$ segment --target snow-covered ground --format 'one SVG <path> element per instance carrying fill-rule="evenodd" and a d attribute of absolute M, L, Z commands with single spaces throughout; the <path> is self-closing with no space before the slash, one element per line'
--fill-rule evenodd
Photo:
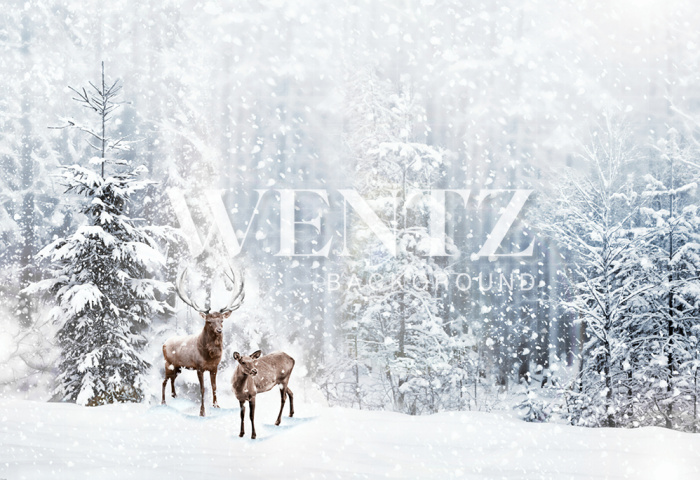
<path fill-rule="evenodd" d="M 239 416 L 232 397 L 222 397 L 220 411 L 207 408 L 208 418 L 197 417 L 198 405 L 190 400 L 170 398 L 167 406 L 139 404 L 115 405 L 94 408 L 19 400 L 0 400 L 0 479 L 202 479 L 207 478 L 260 479 L 341 479 L 350 478 L 465 479 L 633 479 L 696 480 L 700 478 L 700 435 L 685 434 L 657 428 L 630 430 L 588 429 L 550 424 L 528 424 L 505 414 L 462 412 L 413 417 L 392 413 L 322 407 L 297 402 L 295 418 L 284 417 L 280 427 L 273 426 L 279 404 L 277 390 L 258 397 L 257 422 L 258 440 L 250 440 L 250 425 L 246 421 L 246 438 L 238 438 Z"/>

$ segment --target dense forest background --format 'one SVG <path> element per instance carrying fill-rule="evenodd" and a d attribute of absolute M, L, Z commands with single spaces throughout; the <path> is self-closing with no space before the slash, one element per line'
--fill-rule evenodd
<path fill-rule="evenodd" d="M 146 224 L 179 226 L 166 191 L 180 188 L 195 215 L 205 192 L 219 189 L 239 238 L 251 231 L 236 262 L 245 271 L 249 293 L 244 306 L 227 325 L 227 366 L 233 351 L 288 349 L 301 361 L 301 376 L 320 388 L 328 402 L 420 413 L 451 409 L 492 409 L 516 390 L 530 420 L 552 415 L 552 398 L 562 398 L 558 409 L 573 422 L 589 425 L 661 424 L 697 429 L 697 350 L 694 291 L 676 292 L 695 278 L 693 261 L 666 263 L 671 276 L 649 267 L 678 227 L 677 249 L 693 253 L 698 226 L 693 214 L 700 120 L 699 9 L 692 1 L 545 2 L 540 0 L 347 2 L 331 6 L 312 0 L 237 2 L 5 2 L 0 27 L 0 326 L 1 385 L 5 394 L 32 396 L 37 391 L 51 391 L 59 351 L 48 303 L 24 289 L 45 276 L 38 251 L 86 222 L 55 172 L 76 163 L 88 168 L 93 154 L 80 130 L 62 127 L 86 114 L 70 89 L 100 78 L 102 61 L 108 77 L 124 85 L 113 126 L 116 136 L 129 142 L 122 159 L 146 167 L 151 184 L 137 195 L 131 216 Z M 298 227 L 299 248 L 317 248 L 335 239 L 329 257 L 280 256 L 279 195 L 268 194 L 258 202 L 260 189 L 326 189 L 330 201 L 308 197 L 296 215 L 307 222 L 322 213 L 322 228 Z M 476 257 L 510 199 L 506 194 L 477 199 L 483 189 L 534 190 L 500 253 L 521 252 L 535 237 L 533 254 L 525 257 Z M 448 256 L 427 256 L 429 196 L 409 203 L 406 189 L 472 189 L 472 199 L 447 195 Z M 399 241 L 399 253 L 389 259 L 359 220 L 344 221 L 340 189 L 356 189 L 388 223 Z M 146 320 L 150 344 L 143 356 L 158 379 L 160 341 L 168 334 L 199 329 L 199 319 L 172 295 L 164 299 L 172 307 Z M 624 266 L 583 256 L 571 238 L 584 238 L 603 224 L 612 238 L 623 230 L 628 243 L 610 245 L 630 253 Z M 621 290 L 635 292 L 635 304 L 617 302 L 599 331 L 590 304 L 600 300 L 588 279 L 609 273 L 622 284 L 614 294 L 628 302 Z M 182 244 L 163 242 L 164 267 L 154 275 L 171 283 L 188 254 Z M 491 288 L 437 288 L 436 277 L 493 276 Z M 659 305 L 666 305 L 666 346 L 650 325 Z M 609 205 L 612 213 L 588 224 L 571 219 L 591 212 L 591 206 Z M 639 393 L 658 414 L 643 420 L 630 408 Z M 415 288 L 387 280 L 408 272 L 434 288 Z M 388 283 L 369 292 L 361 286 L 378 271 Z M 627 365 L 651 365 L 663 356 L 658 371 L 639 372 Z M 616 387 L 626 395 L 625 405 L 612 407 Z M 639 289 L 664 284 L 664 292 L 648 296 Z M 533 288 L 518 288 L 521 274 L 531 275 Z M 597 410 L 588 406 L 602 392 L 607 401 Z M 543 384 L 560 389 L 550 394 L 532 393 Z M 345 237 L 352 252 L 346 257 L 337 255 Z M 674 408 L 693 417 L 673 423 Z M 329 289 L 329 275 L 341 280 L 342 289 Z M 617 331 L 611 327 L 633 318 L 640 320 Z M 577 189 L 603 195 L 573 198 Z M 661 212 L 669 202 L 685 213 Z M 653 338 L 647 346 L 633 343 L 636 337 Z M 352 277 L 365 280 L 355 288 L 347 283 Z M 667 319 L 683 315 L 685 326 Z M 601 371 L 611 380 L 598 385 Z M 590 234 L 590 246 L 602 237 Z M 620 210 L 612 208 L 626 194 Z"/>

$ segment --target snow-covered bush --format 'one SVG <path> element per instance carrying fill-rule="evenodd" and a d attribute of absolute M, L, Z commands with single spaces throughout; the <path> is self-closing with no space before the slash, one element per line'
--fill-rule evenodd
<path fill-rule="evenodd" d="M 516 409 L 520 410 L 523 420 L 528 422 L 541 423 L 548 421 L 551 416 L 551 405 L 539 398 L 534 391 L 529 390 L 527 394 L 526 399 L 516 406 Z"/>

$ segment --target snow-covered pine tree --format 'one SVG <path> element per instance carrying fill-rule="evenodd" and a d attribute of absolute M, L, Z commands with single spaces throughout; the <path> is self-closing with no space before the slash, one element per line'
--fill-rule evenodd
<path fill-rule="evenodd" d="M 633 221 L 638 214 L 641 202 L 640 196 L 635 193 L 627 168 L 634 157 L 627 134 L 621 126 L 606 118 L 604 126 L 594 133 L 592 141 L 579 158 L 577 169 L 557 185 L 557 192 L 549 203 L 544 199 L 542 230 L 557 242 L 571 267 L 570 273 L 574 290 L 563 306 L 576 314 L 584 329 L 585 341 L 580 354 L 579 373 L 567 395 L 567 405 L 570 421 L 575 424 L 589 426 L 617 426 L 629 407 L 627 391 L 620 395 L 625 380 L 630 348 L 626 320 L 631 301 L 639 294 L 636 270 L 639 266 L 636 257 L 644 240 L 643 229 L 635 228 Z"/>
<path fill-rule="evenodd" d="M 346 314 L 342 327 L 348 336 L 349 349 L 354 359 L 352 376 L 357 384 L 356 399 L 382 408 L 387 397 L 395 410 L 413 414 L 438 411 L 448 397 L 445 392 L 450 388 L 452 350 L 445 320 L 445 307 L 439 278 L 447 280 L 449 271 L 430 256 L 432 240 L 428 229 L 431 195 L 409 195 L 412 190 L 429 190 L 444 174 L 445 152 L 438 148 L 412 140 L 416 125 L 421 121 L 422 113 L 408 92 L 395 93 L 371 73 L 361 72 L 355 80 L 351 103 L 355 129 L 351 133 L 349 143 L 356 162 L 357 189 L 381 219 L 389 225 L 396 241 L 396 255 L 391 254 L 377 237 L 361 223 L 355 224 L 352 230 L 353 260 L 348 262 L 347 278 L 360 280 L 344 292 L 343 304 Z M 372 388 L 379 386 L 382 394 L 374 398 Z M 446 248 L 453 254 L 455 250 L 448 239 Z"/>
<path fill-rule="evenodd" d="M 111 136 L 109 130 L 119 103 L 115 100 L 121 88 L 117 82 L 106 83 L 103 63 L 101 84 L 90 84 L 90 89 L 73 90 L 78 96 L 74 99 L 98 117 L 97 129 L 68 119 L 68 126 L 79 128 L 90 137 L 90 146 L 99 153 L 89 160 L 93 167 L 89 168 L 76 164 L 62 167 L 60 176 L 67 187 L 66 192 L 86 197 L 79 209 L 87 221 L 70 235 L 55 240 L 40 251 L 39 257 L 50 261 L 46 279 L 31 286 L 31 291 L 48 291 L 56 302 L 49 315 L 59 326 L 56 340 L 61 350 L 56 393 L 63 400 L 89 405 L 141 400 L 143 396 L 143 376 L 149 365 L 140 354 L 146 342 L 143 332 L 154 315 L 164 313 L 168 307 L 164 300 L 170 285 L 152 278 L 153 270 L 162 266 L 164 259 L 158 251 L 156 240 L 168 230 L 144 225 L 136 218 L 131 218 L 133 197 L 151 182 L 138 180 L 145 169 L 141 167 L 133 168 L 129 162 L 119 159 L 117 154 L 129 148 L 124 139 Z"/>
<path fill-rule="evenodd" d="M 641 305 L 635 314 L 637 333 L 631 341 L 636 353 L 635 369 L 641 424 L 661 425 L 670 428 L 694 430 L 698 415 L 689 415 L 696 410 L 697 393 L 697 352 L 698 338 L 697 319 L 700 314 L 700 214 L 697 195 L 697 172 L 691 166 L 691 150 L 682 146 L 683 139 L 678 131 L 672 128 L 658 144 L 658 153 L 649 173 L 644 178 L 646 185 L 643 196 L 649 200 L 642 213 L 646 218 L 649 240 L 640 258 L 644 276 L 640 281 L 654 287 L 643 292 Z"/>

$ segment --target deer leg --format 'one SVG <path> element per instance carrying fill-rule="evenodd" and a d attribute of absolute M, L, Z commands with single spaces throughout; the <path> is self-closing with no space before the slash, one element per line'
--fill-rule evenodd
<path fill-rule="evenodd" d="M 293 394 L 291 390 L 287 387 L 285 387 L 285 389 L 289 397 L 290 406 L 290 410 L 289 417 L 293 417 L 294 413 L 293 400 Z"/>
<path fill-rule="evenodd" d="M 177 377 L 177 376 L 180 371 L 180 367 L 176 367 L 178 368 L 174 368 L 173 373 L 170 377 L 171 383 L 171 395 L 174 399 L 175 398 L 177 397 L 175 389 L 174 382 Z"/>
<path fill-rule="evenodd" d="M 240 405 L 240 412 L 241 424 L 239 437 L 243 437 L 244 435 L 244 428 L 245 408 L 245 402 L 243 401 L 239 401 Z"/>
<path fill-rule="evenodd" d="M 197 371 L 198 379 L 200 384 L 201 402 L 200 412 L 200 416 L 205 416 L 204 397 L 204 377 L 202 369 Z"/>
<path fill-rule="evenodd" d="M 255 439 L 256 437 L 256 433 L 254 423 L 255 401 L 255 397 L 253 397 L 249 400 L 250 412 L 250 417 L 252 432 L 251 439 Z"/>
<path fill-rule="evenodd" d="M 281 404 L 280 411 L 276 420 L 275 425 L 279 425 L 281 422 L 281 418 L 286 398 L 286 392 L 284 386 L 285 385 L 281 385 L 280 391 L 281 395 Z"/>
<path fill-rule="evenodd" d="M 168 382 L 167 369 L 166 370 L 166 375 L 164 381 L 162 385 L 162 400 L 161 404 L 165 405 L 166 404 L 165 397 L 165 390 L 167 382 Z"/>
<path fill-rule="evenodd" d="M 165 390 L 169 379 L 171 382 L 172 393 L 173 392 L 172 396 L 175 397 L 174 380 L 177 375 L 177 369 L 171 364 L 166 361 L 165 366 L 165 377 L 162 388 L 162 404 L 166 404 L 165 399 Z"/>
<path fill-rule="evenodd" d="M 212 386 L 213 396 L 213 407 L 215 408 L 219 408 L 219 406 L 217 402 L 216 391 L 216 381 L 217 369 L 215 369 L 210 371 L 210 381 Z"/>

